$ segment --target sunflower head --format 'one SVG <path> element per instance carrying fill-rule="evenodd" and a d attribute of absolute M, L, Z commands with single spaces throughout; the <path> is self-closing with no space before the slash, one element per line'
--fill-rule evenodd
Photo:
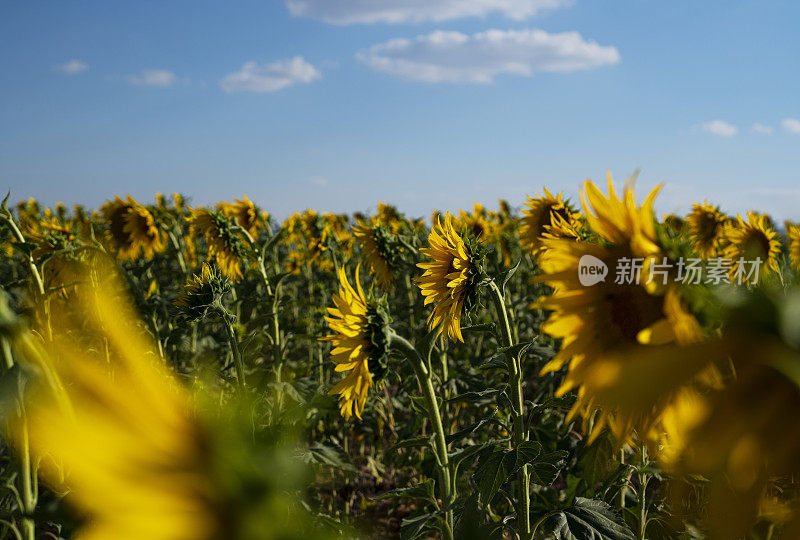
<path fill-rule="evenodd" d="M 528 197 L 522 217 L 520 231 L 520 240 L 524 247 L 530 250 L 533 255 L 540 253 L 544 248 L 543 240 L 547 238 L 564 238 L 579 239 L 581 226 L 579 213 L 574 211 L 567 202 L 563 200 L 563 192 L 555 196 L 545 187 L 543 196 Z"/>
<path fill-rule="evenodd" d="M 719 252 L 722 246 L 725 225 L 728 221 L 728 217 L 717 208 L 706 202 L 701 205 L 695 203 L 691 212 L 687 217 L 689 238 L 694 249 L 701 258 L 707 259 L 716 256 Z"/>
<path fill-rule="evenodd" d="M 746 275 L 739 267 L 744 264 L 760 260 L 762 275 L 769 272 L 778 272 L 778 259 L 781 249 L 780 236 L 775 230 L 769 217 L 750 211 L 747 216 L 747 222 L 738 214 L 736 220 L 727 224 L 724 230 L 724 240 L 726 244 L 723 253 L 724 257 L 730 260 L 732 264 L 731 271 L 732 276 L 742 273 Z"/>
<path fill-rule="evenodd" d="M 419 251 L 433 260 L 416 265 L 425 271 L 416 281 L 425 299 L 425 304 L 435 304 L 428 320 L 428 326 L 432 330 L 438 327 L 449 337 L 464 342 L 461 330 L 461 317 L 464 311 L 469 309 L 477 300 L 479 284 L 485 277 L 484 265 L 485 257 L 485 250 L 477 239 L 470 234 L 460 235 L 454 227 L 452 218 L 448 212 L 443 222 L 439 221 L 432 229 L 428 238 L 430 246 Z"/>
<path fill-rule="evenodd" d="M 403 225 L 405 219 L 395 206 L 379 202 L 377 208 L 377 214 L 374 219 L 375 223 L 386 226 L 393 233 L 399 232 Z"/>
<path fill-rule="evenodd" d="M 200 273 L 194 275 L 184 286 L 175 303 L 181 316 L 185 319 L 191 321 L 197 321 L 203 319 L 211 309 L 218 305 L 223 295 L 230 290 L 230 281 L 213 267 L 207 263 L 203 263 Z"/>
<path fill-rule="evenodd" d="M 234 219 L 226 217 L 222 212 L 203 208 L 192 209 L 189 220 L 191 233 L 199 236 L 203 235 L 209 250 L 209 255 L 214 257 L 219 268 L 223 275 L 234 281 L 242 278 L 241 263 L 247 252 L 246 245 L 240 236 L 236 234 L 234 226 L 236 224 Z"/>
<path fill-rule="evenodd" d="M 151 212 L 128 195 L 125 201 L 117 196 L 113 201 L 109 201 L 102 206 L 100 210 L 108 226 L 107 238 L 117 252 L 119 258 L 123 260 L 132 260 L 143 254 L 145 258 L 150 259 L 157 253 L 163 251 L 166 246 L 163 233 L 156 222 L 155 218 Z"/>
<path fill-rule="evenodd" d="M 582 259 L 587 256 L 603 262 L 609 269 L 616 269 L 624 261 L 641 260 L 661 254 L 656 233 L 653 202 L 658 189 L 653 190 L 641 206 L 636 205 L 632 181 L 626 184 L 622 198 L 618 198 L 609 177 L 609 192 L 607 197 L 590 181 L 586 182 L 581 196 L 588 225 L 595 241 L 577 242 L 565 239 L 546 239 L 538 261 L 544 273 L 535 279 L 554 287 L 554 292 L 540 301 L 537 306 L 553 311 L 541 329 L 554 337 L 563 339 L 562 350 L 542 369 L 542 375 L 569 366 L 558 392 L 559 396 L 573 389 L 578 389 L 578 399 L 571 413 L 582 415 L 586 424 L 594 415 L 594 422 L 590 437 L 596 436 L 606 425 L 610 426 L 620 440 L 625 440 L 636 426 L 644 433 L 658 420 L 658 410 L 654 403 L 642 410 L 616 410 L 612 391 L 630 362 L 646 362 L 652 346 L 694 341 L 699 333 L 699 326 L 674 287 L 654 291 L 639 279 L 618 279 L 612 274 L 594 285 L 583 286 L 579 275 Z"/>
<path fill-rule="evenodd" d="M 390 320 L 385 299 L 378 301 L 365 295 L 360 282 L 358 267 L 355 274 L 356 290 L 351 285 L 343 268 L 339 270 L 339 279 L 340 285 L 338 293 L 333 295 L 334 307 L 327 308 L 329 315 L 325 318 L 333 334 L 319 339 L 332 342 L 331 358 L 336 365 L 336 372 L 350 372 L 330 390 L 329 394 L 338 394 L 341 415 L 348 421 L 354 415 L 360 419 L 369 390 L 374 384 L 374 378 L 380 378 L 387 370 L 386 360 L 389 340 L 389 326 Z"/>
<path fill-rule="evenodd" d="M 362 251 L 362 255 L 370 270 L 380 285 L 385 290 L 392 289 L 395 277 L 395 272 L 398 267 L 400 258 L 400 250 L 396 238 L 387 227 L 380 225 L 368 225 L 360 223 L 352 227 L 353 234 Z"/>
<path fill-rule="evenodd" d="M 243 196 L 241 200 L 237 198 L 234 203 L 221 203 L 218 208 L 227 216 L 235 219 L 236 223 L 243 229 L 253 238 L 257 238 L 260 230 L 265 223 L 262 219 L 261 212 L 247 196 Z"/>
<path fill-rule="evenodd" d="M 789 258 L 792 266 L 796 271 L 800 271 L 800 224 L 794 224 L 787 221 L 785 225 L 785 232 L 787 240 L 788 252 Z"/>

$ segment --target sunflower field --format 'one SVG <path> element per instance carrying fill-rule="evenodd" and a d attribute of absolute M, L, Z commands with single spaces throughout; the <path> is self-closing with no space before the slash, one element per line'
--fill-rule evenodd
<path fill-rule="evenodd" d="M 800 539 L 800 298 L 800 224 L 776 224 L 767 214 L 730 215 L 710 202 L 696 203 L 687 215 L 655 215 L 658 191 L 634 195 L 634 178 L 617 187 L 609 174 L 606 187 L 585 181 L 577 202 L 546 190 L 523 201 L 500 201 L 498 207 L 412 218 L 381 202 L 371 214 L 337 215 L 306 210 L 280 222 L 247 198 L 200 207 L 178 194 L 148 202 L 116 197 L 95 210 L 3 201 L 0 211 L 0 412 L 2 416 L 0 522 L 2 538 L 162 540 L 369 538 L 559 539 Z"/>

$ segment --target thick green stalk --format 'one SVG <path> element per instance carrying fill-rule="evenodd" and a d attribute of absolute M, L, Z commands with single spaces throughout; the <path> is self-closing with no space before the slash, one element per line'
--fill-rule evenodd
<path fill-rule="evenodd" d="M 34 513 L 37 502 L 37 476 L 31 461 L 27 423 L 22 395 L 21 382 L 17 400 L 21 419 L 20 426 L 20 438 L 17 448 L 19 455 L 20 473 L 20 491 L 23 516 L 21 520 L 22 530 L 22 535 L 25 540 L 35 540 L 35 522 L 30 516 Z M 13 368 L 14 362 L 9 341 L 5 336 L 0 336 L 0 350 L 2 354 L 4 371 Z"/>
<path fill-rule="evenodd" d="M 420 354 L 412 344 L 396 334 L 392 333 L 390 337 L 390 346 L 398 350 L 404 354 L 413 368 L 426 400 L 429 417 L 435 433 L 435 449 L 440 479 L 440 491 L 444 509 L 450 506 L 454 499 L 453 480 L 451 476 L 446 438 L 439 408 L 432 382 L 432 373 L 428 369 Z M 452 510 L 447 510 L 445 517 L 445 526 L 443 530 L 443 536 L 449 540 L 453 538 L 453 519 Z"/>
<path fill-rule="evenodd" d="M 245 373 L 244 366 L 238 344 L 238 342 L 232 322 L 231 318 L 227 313 L 223 313 L 222 316 L 232 354 L 234 359 L 234 363 L 238 385 L 241 389 L 245 387 Z"/>
<path fill-rule="evenodd" d="M 525 428 L 524 411 L 524 402 L 522 390 L 522 374 L 519 355 L 509 353 L 507 365 L 509 373 L 512 396 L 513 436 L 513 443 L 516 448 L 529 438 Z M 518 494 L 516 503 L 517 523 L 519 535 L 523 540 L 531 537 L 530 516 L 529 473 L 527 465 L 520 469 L 517 480 Z M 501 339 L 504 347 L 511 347 L 514 343 L 512 331 L 505 305 L 503 293 L 494 281 L 490 281 L 489 286 L 500 323 Z"/>

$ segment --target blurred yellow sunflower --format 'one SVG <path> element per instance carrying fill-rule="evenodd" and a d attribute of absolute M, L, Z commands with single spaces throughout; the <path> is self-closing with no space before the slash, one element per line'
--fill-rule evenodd
<path fill-rule="evenodd" d="M 785 227 L 785 232 L 787 239 L 789 257 L 792 267 L 796 270 L 800 270 L 800 224 L 793 224 L 789 222 L 786 222 Z"/>
<path fill-rule="evenodd" d="M 403 225 L 405 219 L 395 206 L 379 202 L 377 208 L 377 213 L 373 221 L 377 224 L 387 226 L 392 233 L 398 233 Z"/>
<path fill-rule="evenodd" d="M 241 200 L 237 198 L 234 203 L 221 203 L 220 208 L 226 216 L 235 218 L 239 226 L 243 228 L 254 239 L 258 239 L 259 230 L 263 224 L 261 213 L 252 201 L 245 195 Z"/>
<path fill-rule="evenodd" d="M 544 249 L 543 240 L 547 238 L 567 238 L 576 239 L 580 237 L 580 214 L 572 210 L 563 199 L 563 192 L 555 196 L 546 188 L 544 188 L 544 195 L 533 198 L 529 196 L 522 213 L 520 232 L 520 240 L 523 246 L 529 250 L 535 256 Z"/>
<path fill-rule="evenodd" d="M 557 391 L 559 396 L 577 387 L 578 399 L 571 413 L 582 415 L 586 426 L 597 410 L 590 438 L 595 437 L 607 424 L 621 440 L 627 438 L 634 426 L 646 433 L 658 417 L 658 411 L 651 407 L 638 410 L 614 410 L 613 399 L 599 401 L 598 396 L 613 384 L 628 362 L 646 362 L 649 347 L 674 343 L 689 343 L 699 339 L 700 325 L 686 310 L 677 290 L 672 286 L 655 289 L 648 287 L 643 275 L 633 267 L 621 275 L 614 276 L 614 269 L 626 261 L 653 259 L 661 253 L 656 236 L 653 203 L 659 188 L 654 189 L 639 208 L 635 203 L 632 180 L 626 183 L 622 198 L 617 197 L 609 173 L 607 198 L 591 181 L 586 181 L 581 197 L 588 226 L 604 241 L 603 245 L 560 239 L 544 239 L 539 261 L 543 274 L 534 279 L 554 287 L 554 292 L 538 302 L 536 306 L 553 311 L 541 330 L 564 341 L 561 350 L 542 370 L 542 374 L 557 371 L 567 364 L 570 368 Z M 581 284 L 579 272 L 582 260 L 591 260 L 596 266 L 605 265 L 610 273 L 604 280 L 589 286 Z"/>
<path fill-rule="evenodd" d="M 481 203 L 474 203 L 472 213 L 460 210 L 459 215 L 457 228 L 461 229 L 465 229 L 472 234 L 483 243 L 488 243 L 491 239 L 493 231 L 492 223 L 488 219 L 487 212 Z"/>
<path fill-rule="evenodd" d="M 236 281 L 242 277 L 241 262 L 245 254 L 245 247 L 241 238 L 232 230 L 228 221 L 221 213 L 203 208 L 190 209 L 190 215 L 188 219 L 190 226 L 190 233 L 204 236 L 209 249 L 209 255 L 215 258 L 217 265 L 222 273 L 232 281 Z"/>
<path fill-rule="evenodd" d="M 468 246 L 454 228 L 452 216 L 447 212 L 443 224 L 440 220 L 432 229 L 428 238 L 430 248 L 421 248 L 420 252 L 433 260 L 430 262 L 418 263 L 417 266 L 425 271 L 422 276 L 415 279 L 425 299 L 424 304 L 435 304 L 433 310 L 428 318 L 428 325 L 431 330 L 442 325 L 441 332 L 445 332 L 448 337 L 464 342 L 461 330 L 461 316 L 477 286 L 479 271 L 475 262 L 476 255 L 473 251 L 474 247 Z"/>
<path fill-rule="evenodd" d="M 137 326 L 133 309 L 119 298 L 117 290 L 101 289 L 95 294 L 83 294 L 69 310 L 77 307 L 82 316 L 77 321 L 72 313 L 54 313 L 56 336 L 43 361 L 51 372 L 50 382 L 34 389 L 28 398 L 26 407 L 30 447 L 34 455 L 41 460 L 41 474 L 50 485 L 67 493 L 67 499 L 87 518 L 78 535 L 83 539 L 148 539 L 161 540 L 210 539 L 222 534 L 220 516 L 212 504 L 216 495 L 209 473 L 209 446 L 205 432 L 193 415 L 188 395 L 158 359 L 158 354 Z M 105 354 L 92 355 L 83 340 L 88 334 L 103 341 Z M 52 378 L 58 379 L 59 392 L 53 392 Z"/>
<path fill-rule="evenodd" d="M 687 217 L 689 238 L 694 249 L 701 258 L 708 259 L 718 255 L 724 235 L 724 227 L 728 220 L 727 216 L 717 208 L 704 201 L 703 205 L 695 203 L 691 212 Z"/>
<path fill-rule="evenodd" d="M 116 251 L 119 258 L 123 260 L 132 260 L 143 254 L 145 258 L 150 259 L 157 253 L 162 252 L 166 246 L 162 232 L 157 225 L 153 216 L 148 209 L 141 205 L 129 195 L 124 201 L 118 196 L 112 201 L 106 202 L 100 209 L 103 216 L 109 227 L 107 237 Z"/>
<path fill-rule="evenodd" d="M 379 225 L 371 226 L 360 223 L 352 228 L 353 234 L 362 251 L 363 258 L 378 282 L 385 289 L 392 289 L 395 276 L 392 268 L 395 255 L 389 243 L 388 230 Z"/>
<path fill-rule="evenodd" d="M 386 336 L 383 330 L 387 318 L 368 302 L 360 283 L 359 267 L 355 274 L 357 290 L 351 286 L 343 269 L 339 269 L 339 292 L 333 295 L 334 307 L 327 308 L 329 316 L 324 317 L 334 334 L 318 339 L 332 342 L 334 347 L 330 353 L 337 372 L 351 372 L 330 390 L 329 394 L 339 394 L 340 414 L 348 421 L 354 415 L 360 420 L 369 390 L 373 385 L 373 378 L 370 369 L 370 360 L 379 361 L 385 354 Z"/>
<path fill-rule="evenodd" d="M 749 283 L 755 280 L 749 277 L 749 269 L 740 269 L 743 263 L 753 262 L 760 258 L 759 278 L 771 271 L 778 273 L 778 259 L 781 249 L 780 236 L 774 229 L 768 216 L 748 211 L 747 221 L 737 214 L 737 220 L 726 225 L 724 232 L 724 239 L 726 246 L 723 251 L 724 257 L 730 260 L 732 265 L 730 273 L 732 277 L 741 272 Z"/>

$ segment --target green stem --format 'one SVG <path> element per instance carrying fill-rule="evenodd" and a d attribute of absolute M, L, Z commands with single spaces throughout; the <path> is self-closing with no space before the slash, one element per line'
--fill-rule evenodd
<path fill-rule="evenodd" d="M 239 388 L 242 389 L 245 387 L 245 373 L 244 366 L 238 344 L 238 342 L 232 322 L 231 318 L 227 313 L 223 313 L 222 316 L 227 335 L 234 360 L 234 364 Z"/>
<path fill-rule="evenodd" d="M 35 510 L 37 503 L 38 481 L 37 476 L 31 461 L 28 429 L 23 396 L 22 379 L 19 383 L 17 399 L 20 417 L 20 428 L 21 436 L 18 446 L 20 470 L 22 512 L 24 517 L 21 518 L 22 535 L 25 540 L 35 540 L 35 522 L 31 517 Z M 4 369 L 8 370 L 14 366 L 14 362 L 9 341 L 5 336 L 0 336 L 0 351 L 2 351 Z"/>
<path fill-rule="evenodd" d="M 513 443 L 515 447 L 519 447 L 528 437 L 525 429 L 524 412 L 524 404 L 522 388 L 522 375 L 520 362 L 518 354 L 507 354 L 511 389 L 512 393 Z M 517 480 L 518 498 L 516 502 L 517 524 L 520 536 L 523 540 L 531 538 L 530 513 L 530 496 L 529 492 L 530 480 L 527 465 L 520 469 Z M 511 347 L 514 343 L 512 331 L 502 292 L 494 281 L 489 281 L 489 287 L 498 317 L 500 320 L 501 340 L 504 347 Z"/>
<path fill-rule="evenodd" d="M 435 432 L 435 450 L 439 471 L 441 496 L 444 508 L 450 507 L 454 499 L 453 490 L 446 438 L 439 408 L 432 382 L 432 373 L 428 369 L 420 354 L 412 344 L 400 336 L 392 332 L 390 336 L 390 346 L 402 352 L 411 364 L 426 399 L 429 418 Z M 446 539 L 453 540 L 453 519 L 452 510 L 446 510 L 443 534 Z"/>

